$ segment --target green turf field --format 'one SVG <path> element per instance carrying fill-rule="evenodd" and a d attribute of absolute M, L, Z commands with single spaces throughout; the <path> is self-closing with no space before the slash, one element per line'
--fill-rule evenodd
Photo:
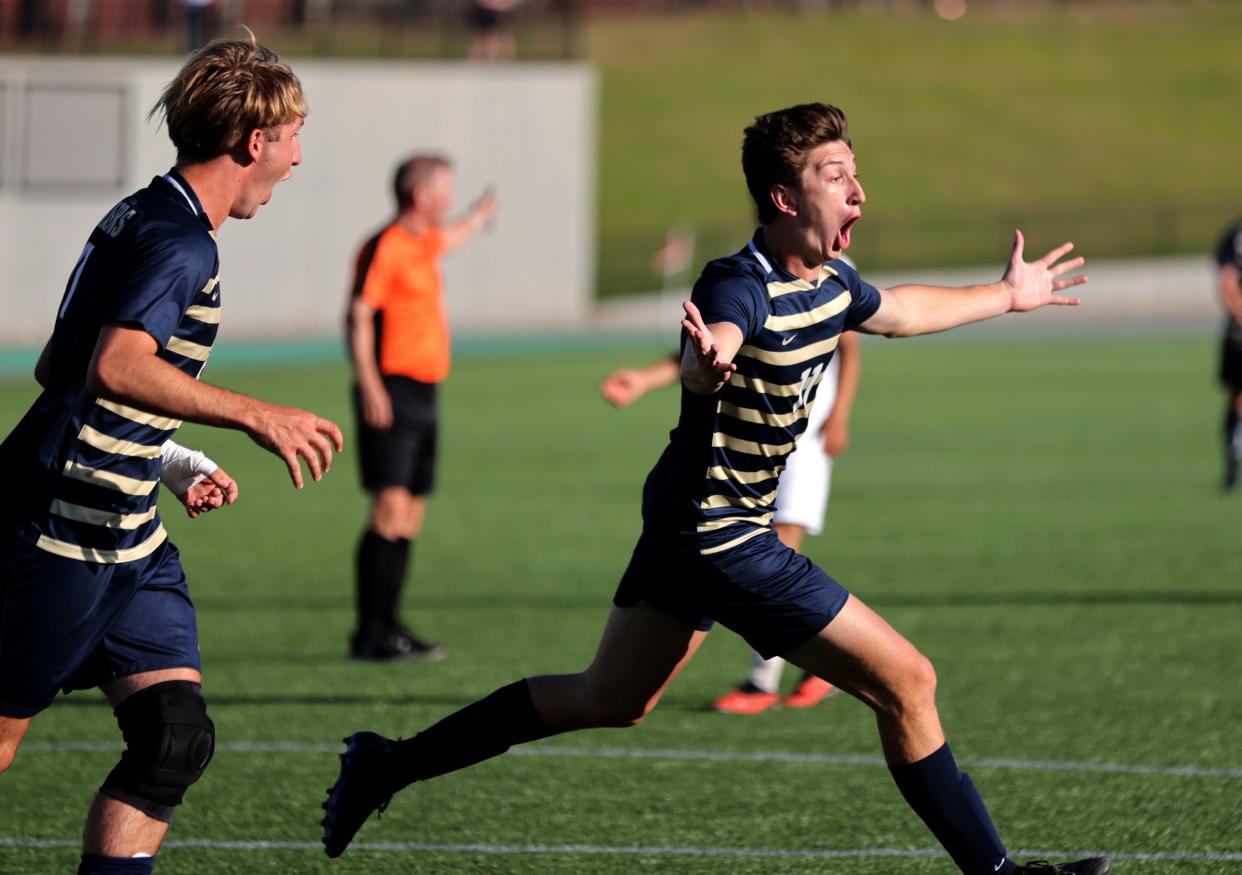
<path fill-rule="evenodd" d="M 237 506 L 191 523 L 168 503 L 165 522 L 182 551 L 198 604 L 209 700 L 222 748 L 178 817 L 158 870 L 167 873 L 724 872 L 950 873 L 880 765 L 872 721 L 862 705 L 838 696 L 813 710 L 734 718 L 709 713 L 706 703 L 745 674 L 748 650 L 727 630 L 717 631 L 644 726 L 557 738 L 407 792 L 334 864 L 317 851 L 319 804 L 335 773 L 334 744 L 355 728 L 405 734 L 523 674 L 580 669 L 590 657 L 613 589 L 638 529 L 638 492 L 676 411 L 673 393 L 650 397 L 624 413 L 607 408 L 594 393 L 597 380 L 618 362 L 639 363 L 664 351 L 653 344 L 586 352 L 473 356 L 460 361 L 445 391 L 441 492 L 433 504 L 406 606 L 417 627 L 452 648 L 447 662 L 376 667 L 343 658 L 351 621 L 351 551 L 365 511 L 352 457 L 341 458 L 325 481 L 296 494 L 278 463 L 239 435 L 185 427 L 182 441 L 208 449 L 242 484 Z M 1217 493 L 1219 397 L 1211 378 L 1215 342 L 1209 337 L 1021 334 L 999 329 L 953 340 L 869 341 L 851 451 L 837 466 L 827 530 L 807 550 L 917 643 L 939 666 L 941 712 L 957 753 L 981 789 L 1012 851 L 1114 851 L 1122 874 L 1242 872 L 1242 650 L 1242 498 Z M 36 720 L 12 770 L 0 780 L 0 873 L 71 872 L 87 800 L 117 758 L 115 723 L 97 693 L 75 693 Z M 298 370 L 212 369 L 215 382 L 346 420 L 344 367 L 326 365 Z M 0 384 L 0 419 L 8 430 L 32 395 L 28 385 Z"/>

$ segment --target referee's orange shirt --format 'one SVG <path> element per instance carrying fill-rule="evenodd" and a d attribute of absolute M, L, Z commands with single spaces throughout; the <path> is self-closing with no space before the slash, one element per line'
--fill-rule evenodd
<path fill-rule="evenodd" d="M 378 364 L 381 374 L 409 377 L 425 383 L 438 383 L 448 375 L 450 364 L 450 339 L 444 303 L 440 258 L 444 248 L 443 235 L 439 229 L 432 229 L 415 236 L 396 224 L 391 224 L 361 248 L 357 260 L 354 291 L 377 311 Z"/>

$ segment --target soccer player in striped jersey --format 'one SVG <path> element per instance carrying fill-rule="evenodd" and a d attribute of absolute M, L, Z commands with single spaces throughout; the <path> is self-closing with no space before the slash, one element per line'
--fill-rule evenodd
<path fill-rule="evenodd" d="M 1105 856 L 1055 866 L 1041 861 L 1020 865 L 1010 859 L 970 778 L 959 771 L 941 728 L 935 701 L 935 673 L 929 660 L 864 603 L 804 557 L 782 544 L 770 527 L 778 477 L 815 401 L 817 386 L 843 332 L 854 329 L 893 337 L 927 334 L 1009 313 L 1080 302 L 1059 293 L 1087 279 L 1065 276 L 1084 259 L 1062 260 L 1073 246 L 1067 243 L 1032 262 L 1025 262 L 1020 231 L 1000 281 L 961 289 L 914 285 L 877 290 L 841 261 L 865 202 L 844 114 L 833 106 L 809 103 L 761 116 L 744 132 L 743 171 L 758 212 L 760 228 L 740 252 L 708 264 L 684 307 L 681 418 L 643 490 L 643 532 L 622 578 L 595 659 L 580 673 L 528 678 L 501 688 L 407 740 L 393 741 L 368 731 L 349 736 L 337 780 L 324 804 L 325 851 L 339 856 L 366 818 L 405 786 L 475 764 L 518 744 L 576 729 L 636 725 L 655 707 L 666 687 L 697 651 L 715 621 L 733 630 L 763 655 L 779 655 L 857 697 L 874 710 L 885 760 L 904 798 L 967 875 L 1051 873 L 1103 875 L 1111 869 Z"/>
<path fill-rule="evenodd" d="M 827 507 L 834 459 L 845 451 L 849 443 L 849 420 L 861 373 L 861 342 L 856 332 L 844 333 L 818 387 L 816 398 L 802 435 L 798 438 L 794 451 L 787 456 L 774 503 L 772 527 L 783 544 L 798 552 L 806 535 L 816 536 L 822 531 Z M 745 681 L 715 699 L 712 707 L 724 714 L 755 715 L 779 705 L 794 708 L 812 707 L 837 691 L 835 687 L 805 670 L 793 690 L 783 698 L 778 690 L 786 661 L 778 655 L 767 658 L 755 652 Z M 675 355 L 636 369 L 623 368 L 612 371 L 599 387 L 603 397 L 616 407 L 627 406 L 648 392 L 680 381 L 680 355 Z"/>
<path fill-rule="evenodd" d="M 203 700 L 195 614 L 181 564 L 156 511 L 160 481 L 180 495 L 191 516 L 236 500 L 237 485 L 213 464 L 170 443 L 182 420 L 241 430 L 283 460 L 296 487 L 302 487 L 301 460 L 318 481 L 342 443 L 338 426 L 309 412 L 267 403 L 198 381 L 214 342 L 222 311 L 216 231 L 227 218 L 251 218 L 301 159 L 298 133 L 307 110 L 299 80 L 275 55 L 252 42 L 215 42 L 193 54 L 153 109 L 162 112 L 177 153 L 177 165 L 116 205 L 91 233 L 62 297 L 53 332 L 35 368 L 43 392 L 0 448 L 0 463 L 11 480 L 0 528 L 0 770 L 8 768 L 32 718 L 51 703 L 57 692 L 99 687 L 113 708 L 127 746 L 119 763 L 104 780 L 87 816 L 79 873 L 149 873 L 174 811 L 211 759 L 216 737 Z"/>

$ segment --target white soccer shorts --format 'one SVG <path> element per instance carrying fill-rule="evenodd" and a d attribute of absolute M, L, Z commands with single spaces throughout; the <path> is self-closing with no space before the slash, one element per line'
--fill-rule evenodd
<path fill-rule="evenodd" d="M 805 431 L 799 439 L 794 451 L 788 456 L 785 469 L 781 476 L 775 501 L 774 524 L 800 525 L 811 537 L 822 533 L 829 495 L 832 460 L 823 450 L 822 428 L 835 403 L 840 369 L 838 358 L 834 356 L 818 388 Z"/>

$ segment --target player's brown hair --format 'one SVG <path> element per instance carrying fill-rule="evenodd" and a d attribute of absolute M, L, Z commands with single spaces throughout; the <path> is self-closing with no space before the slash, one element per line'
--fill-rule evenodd
<path fill-rule="evenodd" d="M 253 41 L 235 40 L 216 40 L 194 52 L 177 75 L 168 85 L 147 118 L 162 112 L 180 164 L 205 162 L 227 153 L 256 129 L 263 130 L 268 139 L 278 139 L 280 126 L 307 115 L 308 110 L 299 78 L 274 53 Z"/>
<path fill-rule="evenodd" d="M 781 184 L 797 188 L 809 154 L 814 148 L 827 142 L 840 141 L 851 144 L 845 112 L 834 106 L 820 103 L 808 103 L 758 116 L 753 124 L 745 129 L 742 147 L 742 163 L 748 189 L 756 205 L 759 223 L 766 224 L 776 218 L 777 212 L 771 197 L 771 190 L 774 185 Z"/>
<path fill-rule="evenodd" d="M 426 183 L 433 173 L 440 168 L 451 168 L 451 162 L 444 156 L 432 154 L 421 154 L 412 156 L 401 163 L 397 168 L 393 177 L 393 191 L 399 212 L 412 205 L 415 191 Z"/>

